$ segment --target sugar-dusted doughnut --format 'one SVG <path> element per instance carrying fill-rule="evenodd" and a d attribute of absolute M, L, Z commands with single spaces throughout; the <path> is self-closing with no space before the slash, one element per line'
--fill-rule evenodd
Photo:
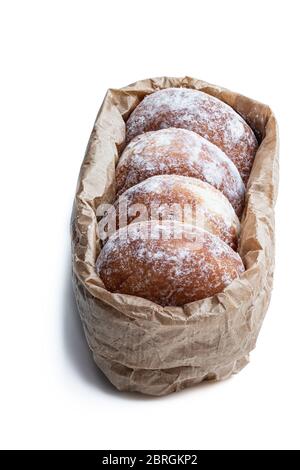
<path fill-rule="evenodd" d="M 133 111 L 127 121 L 127 142 L 131 141 L 134 137 L 145 132 L 172 127 L 182 128 L 194 131 L 218 146 L 235 164 L 241 175 L 244 182 L 248 180 L 258 144 L 255 136 L 252 130 L 239 114 L 222 101 L 206 93 L 197 90 L 182 88 L 167 88 L 153 93 L 145 97 Z"/>
<path fill-rule="evenodd" d="M 245 270 L 240 256 L 219 238 L 206 231 L 193 226 L 176 222 L 162 223 L 155 221 L 148 222 L 134 223 L 122 228 L 109 238 L 101 251 L 96 264 L 96 269 L 106 288 L 112 292 L 132 295 L 145 298 L 164 306 L 181 306 L 187 303 L 202 299 L 219 293 Z"/>
<path fill-rule="evenodd" d="M 160 175 L 151 177 L 128 189 L 118 198 L 113 207 L 101 221 L 101 226 L 103 230 L 103 240 L 107 234 L 104 229 L 111 227 L 112 231 L 125 225 L 143 220 L 174 220 L 197 226 L 219 237 L 235 250 L 237 249 L 240 226 L 239 220 L 232 206 L 222 193 L 209 184 L 195 178 L 175 175 Z"/>
<path fill-rule="evenodd" d="M 121 156 L 116 169 L 116 188 L 118 196 L 130 187 L 154 175 L 173 174 L 198 178 L 210 184 L 221 191 L 230 201 L 239 217 L 243 210 L 245 191 L 245 187 L 237 169 L 230 159 L 216 146 L 194 132 L 182 129 L 170 128 L 146 133 L 136 137 L 128 144 Z"/>

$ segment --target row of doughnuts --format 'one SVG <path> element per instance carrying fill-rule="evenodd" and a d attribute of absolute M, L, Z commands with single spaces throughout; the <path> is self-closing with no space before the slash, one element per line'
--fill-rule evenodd
<path fill-rule="evenodd" d="M 96 264 L 96 269 L 106 288 L 111 291 L 145 298 L 164 306 L 179 306 L 219 293 L 245 270 L 237 251 L 238 240 L 245 195 L 245 189 L 258 145 L 254 133 L 245 121 L 230 107 L 218 99 L 200 91 L 182 88 L 167 88 L 146 96 L 130 115 L 126 124 L 126 146 L 116 167 L 116 201 L 102 219 L 102 227 L 113 226 L 113 230 L 104 242 Z"/>

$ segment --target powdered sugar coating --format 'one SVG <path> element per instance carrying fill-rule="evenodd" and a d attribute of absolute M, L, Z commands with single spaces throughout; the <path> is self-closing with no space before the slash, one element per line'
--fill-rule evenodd
<path fill-rule="evenodd" d="M 169 174 L 174 174 L 198 178 L 210 184 L 221 191 L 231 203 L 239 217 L 242 214 L 245 194 L 245 187 L 237 169 L 230 159 L 215 145 L 194 132 L 177 128 L 170 128 L 151 132 L 147 132 L 136 137 L 128 144 L 120 158 L 116 170 L 116 181 L 117 191 L 119 195 L 132 186 L 154 175 Z"/>
<path fill-rule="evenodd" d="M 197 90 L 182 88 L 167 88 L 153 93 L 145 97 L 131 114 L 127 122 L 127 142 L 131 141 L 134 137 L 145 132 L 172 127 L 183 128 L 196 132 L 216 145 L 234 162 L 241 175 L 245 184 L 249 177 L 256 151 L 258 146 L 256 138 L 252 130 L 239 114 L 222 101 L 212 96 Z"/>
<path fill-rule="evenodd" d="M 239 220 L 233 208 L 226 197 L 218 190 L 209 184 L 195 178 L 175 175 L 161 175 L 151 177 L 125 191 L 115 204 L 113 209 L 103 221 L 103 225 L 117 213 L 117 220 L 116 229 L 125 224 L 143 220 L 158 219 L 163 221 L 174 220 L 198 226 L 219 237 L 234 249 L 237 249 L 238 237 L 240 229 Z M 120 218 L 119 214 L 126 211 L 126 218 Z"/>
<path fill-rule="evenodd" d="M 119 230 L 107 241 L 98 258 L 96 265 L 97 271 L 107 289 L 111 291 L 143 297 L 164 306 L 169 305 L 178 306 L 208 297 L 221 292 L 237 277 L 245 270 L 241 259 L 238 254 L 219 238 L 204 230 L 185 224 L 173 222 L 163 224 L 153 221 L 132 224 Z M 178 234 L 181 230 L 182 238 L 170 237 L 170 227 Z"/>

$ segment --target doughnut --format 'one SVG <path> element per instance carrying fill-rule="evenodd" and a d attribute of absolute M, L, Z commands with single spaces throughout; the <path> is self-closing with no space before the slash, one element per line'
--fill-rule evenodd
<path fill-rule="evenodd" d="M 115 203 L 114 206 L 102 220 L 101 224 L 102 230 L 109 224 L 113 231 L 127 224 L 144 220 L 175 220 L 200 227 L 219 237 L 236 251 L 240 227 L 239 220 L 232 206 L 222 193 L 209 184 L 192 177 L 173 175 L 157 175 L 149 178 L 126 190 Z"/>
<path fill-rule="evenodd" d="M 194 226 L 177 222 L 171 222 L 145 221 L 147 222 L 134 223 L 120 229 L 112 235 L 102 249 L 96 262 L 96 270 L 106 289 L 114 293 L 121 293 L 145 298 L 163 306 L 181 306 L 185 304 L 212 296 L 221 292 L 236 278 L 244 272 L 244 267 L 240 256 L 218 237 L 204 230 Z"/>
<path fill-rule="evenodd" d="M 239 171 L 244 182 L 246 184 L 250 174 L 253 162 L 258 145 L 256 138 L 252 130 L 239 114 L 224 102 L 206 93 L 192 89 L 180 88 L 167 88 L 153 93 L 145 97 L 129 116 L 126 126 L 127 142 L 129 142 L 136 136 L 148 131 L 153 131 L 172 127 L 183 128 L 197 133 L 219 147 L 234 163 Z"/>
<path fill-rule="evenodd" d="M 116 191 L 119 196 L 128 188 L 154 175 L 173 174 L 198 178 L 210 184 L 221 191 L 231 203 L 240 218 L 244 205 L 245 189 L 244 184 L 237 169 L 230 159 L 216 146 L 194 132 L 182 129 L 171 128 L 150 132 L 135 137 L 127 146 L 121 156 L 116 168 Z"/>

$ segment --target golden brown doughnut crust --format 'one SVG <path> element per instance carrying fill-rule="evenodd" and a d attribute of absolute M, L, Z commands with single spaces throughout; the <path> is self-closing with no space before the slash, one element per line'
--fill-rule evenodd
<path fill-rule="evenodd" d="M 226 197 L 218 190 L 209 184 L 195 178 L 175 175 L 160 175 L 151 177 L 125 191 L 119 199 L 115 202 L 114 207 L 101 222 L 104 228 L 111 221 L 110 227 L 117 229 L 127 224 L 143 220 L 158 219 L 163 221 L 170 220 L 175 220 L 197 226 L 219 237 L 236 251 L 240 227 L 239 220 L 233 208 Z M 116 219 L 116 227 L 113 226 Z"/>
<path fill-rule="evenodd" d="M 256 138 L 251 128 L 233 109 L 222 101 L 210 95 L 197 90 L 182 88 L 167 88 L 153 93 L 145 97 L 137 107 L 132 112 L 127 122 L 127 142 L 131 141 L 134 137 L 145 132 L 172 127 L 183 128 L 196 132 L 216 145 L 234 162 L 242 177 L 245 184 L 247 183 L 258 146 Z"/>
<path fill-rule="evenodd" d="M 210 184 L 223 193 L 231 203 L 240 218 L 244 205 L 245 187 L 237 169 L 230 159 L 216 146 L 192 131 L 175 128 L 169 128 L 157 131 L 145 133 L 134 138 L 128 145 L 121 156 L 116 169 L 116 190 L 119 195 L 132 186 L 154 175 L 173 174 L 198 178 Z"/>
<path fill-rule="evenodd" d="M 181 306 L 187 303 L 209 297 L 220 292 L 245 270 L 240 256 L 225 243 L 217 237 L 203 230 L 191 226 L 178 223 L 170 223 L 176 229 L 177 237 L 181 230 L 182 236 L 178 238 L 169 236 L 170 225 L 153 222 L 147 222 L 135 223 L 119 230 L 107 241 L 98 258 L 96 265 L 96 269 L 106 288 L 110 291 L 143 297 L 164 306 Z"/>

